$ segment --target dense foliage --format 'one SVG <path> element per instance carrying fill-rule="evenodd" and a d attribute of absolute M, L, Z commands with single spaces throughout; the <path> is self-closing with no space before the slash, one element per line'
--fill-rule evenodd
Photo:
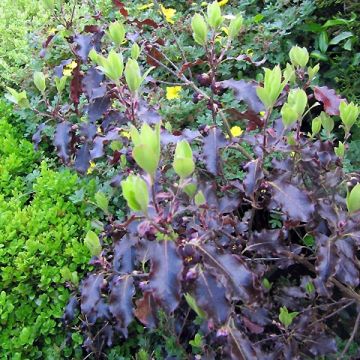
<path fill-rule="evenodd" d="M 18 130 L 9 124 L 14 118 L 3 115 L 0 121 L 1 141 L 1 159 L 0 163 L 1 175 L 0 208 L 0 270 L 1 275 L 0 298 L 0 329 L 1 359 L 18 359 L 41 358 L 62 359 L 65 355 L 72 356 L 80 340 L 74 336 L 74 348 L 70 348 L 60 322 L 64 307 L 69 297 L 66 282 L 71 281 L 76 284 L 87 265 L 89 254 L 82 242 L 83 233 L 89 225 L 86 215 L 86 203 L 74 203 L 72 197 L 77 190 L 81 189 L 86 193 L 86 197 L 91 197 L 94 191 L 93 186 L 79 180 L 78 176 L 67 171 L 56 172 L 49 169 L 44 161 L 39 168 L 35 161 L 37 157 L 31 143 L 21 138 Z M 5 113 L 9 111 L 2 106 L 1 111 Z"/>
<path fill-rule="evenodd" d="M 343 50 L 355 54 L 351 64 L 357 66 L 356 14 L 344 19 L 308 19 L 317 9 L 311 0 L 294 5 L 277 2 L 260 7 L 256 0 L 232 5 L 226 0 L 202 4 L 193 1 L 177 6 L 171 1 L 127 4 L 118 0 L 112 1 L 114 7 L 103 1 L 86 2 L 87 9 L 76 2 L 43 1 L 56 30 L 46 34 L 34 71 L 32 89 L 8 88 L 7 98 L 18 107 L 35 146 L 50 154 L 57 152 L 59 162 L 77 170 L 79 176 L 69 170 L 56 173 L 43 163 L 38 171 L 35 162 L 38 156 L 27 141 L 17 142 L 19 136 L 6 119 L 0 125 L 3 135 L 1 185 L 4 209 L 0 222 L 5 235 L 0 257 L 14 260 L 1 263 L 5 290 L 1 293 L 4 318 L 2 334 L 7 356 L 28 357 L 152 358 L 263 359 L 332 359 L 359 356 L 357 331 L 359 324 L 360 175 L 357 171 L 357 131 L 359 107 L 323 83 L 338 66 Z M 27 303 L 21 316 L 11 311 L 26 298 L 35 299 L 33 307 Z M 68 333 L 66 338 L 58 320 L 70 293 L 66 287 L 72 292 L 62 317 Z M 346 85 L 347 95 L 356 100 L 358 95 Z M 310 51 L 294 44 L 306 42 Z M 309 43 L 303 31 L 314 34 Z M 45 300 L 57 300 L 49 307 Z M 91 253 L 90 268 L 85 265 Z"/>

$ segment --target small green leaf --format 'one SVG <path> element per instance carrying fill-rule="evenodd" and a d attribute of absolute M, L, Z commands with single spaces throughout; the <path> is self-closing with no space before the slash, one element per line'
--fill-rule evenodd
<path fill-rule="evenodd" d="M 303 238 L 302 240 L 305 245 L 309 247 L 313 247 L 315 244 L 315 240 L 314 236 L 313 236 L 310 234 L 306 234 Z"/>
<path fill-rule="evenodd" d="M 262 282 L 263 285 L 265 289 L 270 290 L 272 287 L 272 283 L 270 283 L 270 281 L 266 278 L 264 278 Z"/>
<path fill-rule="evenodd" d="M 203 205 L 207 202 L 206 201 L 205 197 L 202 191 L 200 189 L 200 192 L 199 190 L 195 196 L 194 200 L 196 205 L 199 206 Z"/>
<path fill-rule="evenodd" d="M 315 290 L 315 288 L 314 284 L 310 281 L 306 284 L 305 289 L 308 294 L 312 294 Z"/>
<path fill-rule="evenodd" d="M 43 93 L 44 92 L 46 88 L 46 84 L 45 75 L 41 72 L 35 72 L 33 77 L 34 83 L 38 90 Z"/>
<path fill-rule="evenodd" d="M 104 213 L 108 214 L 108 209 L 109 201 L 105 194 L 104 193 L 99 191 L 95 194 L 95 198 L 97 206 L 104 211 Z"/>
<path fill-rule="evenodd" d="M 89 250 L 92 256 L 99 256 L 101 253 L 102 249 L 99 238 L 98 238 L 97 234 L 92 231 L 88 231 L 88 232 L 85 238 L 84 243 Z"/>
<path fill-rule="evenodd" d="M 332 45 L 336 45 L 340 43 L 340 42 L 353 36 L 353 34 L 352 32 L 344 31 L 346 32 L 341 32 L 340 34 L 336 36 L 331 40 L 329 44 Z"/>
<path fill-rule="evenodd" d="M 219 3 L 215 0 L 215 1 L 207 6 L 207 12 L 208 18 L 207 16 L 208 23 L 211 27 L 215 29 L 219 27 L 222 23 L 224 19 L 221 14 L 221 9 Z"/>
<path fill-rule="evenodd" d="M 125 29 L 123 24 L 119 22 L 113 22 L 115 23 L 111 23 L 109 27 L 109 35 L 111 39 L 117 46 L 121 45 L 125 38 Z"/>
<path fill-rule="evenodd" d="M 318 43 L 319 41 L 319 48 L 322 53 L 326 53 L 327 49 L 329 45 L 329 41 L 327 32 L 325 31 L 324 31 L 320 33 Z"/>
<path fill-rule="evenodd" d="M 202 319 L 206 319 L 206 314 L 203 310 L 199 308 L 196 302 L 196 301 L 190 294 L 186 293 L 184 296 L 186 301 L 192 310 L 196 313 L 198 317 Z"/>
<path fill-rule="evenodd" d="M 296 316 L 300 313 L 296 312 L 293 312 L 289 313 L 287 307 L 284 306 L 280 308 L 279 320 L 285 327 L 286 328 L 291 325 Z"/>

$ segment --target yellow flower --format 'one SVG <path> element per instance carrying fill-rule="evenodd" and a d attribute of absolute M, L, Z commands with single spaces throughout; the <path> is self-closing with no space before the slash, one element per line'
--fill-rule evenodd
<path fill-rule="evenodd" d="M 90 166 L 87 171 L 87 174 L 91 174 L 94 170 L 94 169 L 96 166 L 96 164 L 92 161 L 90 161 Z"/>
<path fill-rule="evenodd" d="M 223 6 L 227 4 L 229 0 L 220 0 L 222 1 L 218 1 L 218 4 L 221 6 Z M 205 7 L 206 6 L 210 3 L 212 2 L 205 2 L 205 1 L 201 3 L 201 6 Z"/>
<path fill-rule="evenodd" d="M 230 130 L 233 137 L 237 137 L 242 135 L 241 134 L 243 133 L 243 130 L 238 126 L 233 126 Z"/>
<path fill-rule="evenodd" d="M 65 76 L 71 76 L 71 75 L 73 71 L 77 66 L 77 63 L 74 61 L 72 61 L 72 62 L 64 67 L 63 74 Z"/>
<path fill-rule="evenodd" d="M 145 10 L 150 8 L 154 6 L 154 3 L 150 3 L 148 4 L 147 4 L 140 6 L 137 7 L 138 10 Z"/>
<path fill-rule="evenodd" d="M 180 94 L 182 87 L 180 86 L 173 86 L 171 87 L 166 87 L 166 96 L 167 100 L 170 100 L 180 98 Z"/>
<path fill-rule="evenodd" d="M 121 131 L 120 135 L 126 138 L 130 139 L 131 137 L 130 133 L 126 131 Z"/>
<path fill-rule="evenodd" d="M 265 111 L 260 111 L 259 115 L 260 113 L 260 116 L 264 116 L 265 115 Z"/>
<path fill-rule="evenodd" d="M 50 35 L 54 35 L 56 33 L 57 29 L 55 28 L 50 28 L 48 34 Z"/>
<path fill-rule="evenodd" d="M 163 15 L 164 15 L 167 22 L 171 24 L 175 24 L 174 23 L 173 17 L 175 16 L 176 10 L 171 8 L 165 8 L 161 3 L 160 5 L 161 11 Z"/>

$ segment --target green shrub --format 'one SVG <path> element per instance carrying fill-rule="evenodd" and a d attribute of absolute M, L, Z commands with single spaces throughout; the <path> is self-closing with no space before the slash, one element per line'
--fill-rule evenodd
<path fill-rule="evenodd" d="M 83 272 L 90 257 L 89 253 L 82 241 L 82 234 L 90 225 L 85 213 L 87 203 L 71 201 L 74 193 L 81 188 L 87 196 L 94 193 L 94 182 L 85 183 L 68 170 L 58 172 L 51 170 L 44 161 L 38 170 L 34 161 L 37 157 L 30 142 L 21 139 L 21 135 L 4 117 L 0 121 L 0 274 L 0 331 L 1 359 L 62 359 L 69 356 L 76 358 L 78 354 L 65 344 L 66 336 L 60 321 L 66 303 L 69 297 L 66 280 L 66 273 L 72 273 L 72 281 L 76 283 L 77 272 Z"/>

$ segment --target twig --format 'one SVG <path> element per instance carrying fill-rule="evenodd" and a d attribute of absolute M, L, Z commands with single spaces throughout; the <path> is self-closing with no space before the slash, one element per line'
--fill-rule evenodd
<path fill-rule="evenodd" d="M 340 355 L 337 359 L 339 360 L 343 359 L 345 355 L 349 349 L 350 346 L 358 330 L 360 322 L 360 311 L 359 311 L 357 316 L 353 330 L 351 335 L 345 347 Z"/>

